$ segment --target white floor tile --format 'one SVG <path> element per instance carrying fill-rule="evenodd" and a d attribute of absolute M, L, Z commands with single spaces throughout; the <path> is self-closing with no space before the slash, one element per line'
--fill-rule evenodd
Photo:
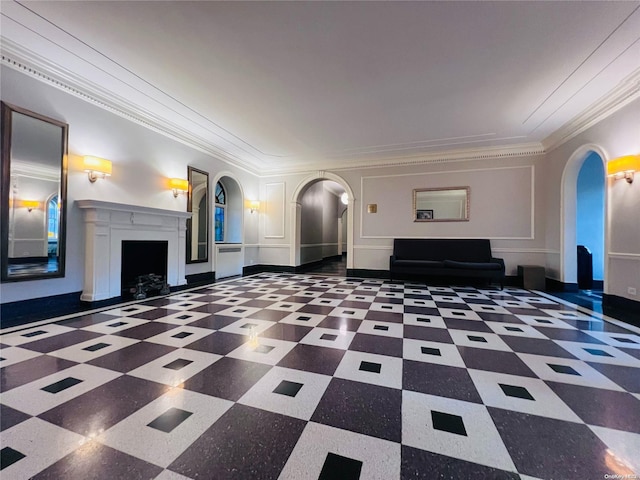
<path fill-rule="evenodd" d="M 439 316 L 416 314 L 408 313 L 403 314 L 403 324 L 406 325 L 420 326 L 446 329 L 447 326 L 443 318 Z"/>
<path fill-rule="evenodd" d="M 305 420 L 310 420 L 332 377 L 309 372 L 279 367 L 274 367 L 238 400 L 238 403 Z M 290 382 L 301 386 L 294 396 L 274 392 L 283 382 Z"/>
<path fill-rule="evenodd" d="M 273 326 L 274 322 L 266 320 L 243 318 L 228 325 L 220 330 L 221 332 L 245 335 L 249 336 L 253 330 L 257 335 L 265 331 Z"/>
<path fill-rule="evenodd" d="M 409 298 L 405 298 L 403 302 L 405 306 L 412 306 L 428 308 L 437 308 L 436 304 L 433 300 L 419 299 Z"/>
<path fill-rule="evenodd" d="M 640 335 L 632 333 L 627 334 L 623 333 L 614 333 L 599 331 L 588 331 L 587 334 L 611 346 L 632 349 L 640 349 Z"/>
<path fill-rule="evenodd" d="M 281 319 L 278 323 L 282 323 L 305 326 L 314 327 L 323 321 L 326 317 L 326 315 L 322 315 L 300 312 L 295 312 Z"/>
<path fill-rule="evenodd" d="M 83 363 L 132 345 L 139 342 L 139 340 L 121 336 L 109 335 L 104 336 L 75 344 L 49 353 L 48 355 L 73 361 Z"/>
<path fill-rule="evenodd" d="M 369 310 L 347 307 L 335 307 L 329 314 L 329 316 L 347 318 L 364 319 L 367 314 Z"/>
<path fill-rule="evenodd" d="M 606 456 L 604 460 L 607 465 L 618 466 L 617 471 L 624 472 L 633 471 L 637 476 L 640 471 L 640 435 L 635 433 L 626 432 L 602 427 L 589 425 L 589 427 L 609 448 L 605 454 Z M 633 478 L 630 474 L 625 478 Z"/>
<path fill-rule="evenodd" d="M 38 418 L 31 418 L 7 430 L 3 431 L 0 437 L 0 444 L 2 449 L 9 447 L 25 455 L 25 457 L 2 470 L 2 480 L 24 480 L 29 479 L 42 470 L 50 466 L 70 453 L 79 448 L 84 437 Z"/>
<path fill-rule="evenodd" d="M 0 403 L 32 415 L 38 415 L 108 382 L 122 375 L 121 373 L 85 364 L 79 364 L 2 393 L 0 393 Z M 69 378 L 74 385 L 54 393 L 42 389 Z"/>
<path fill-rule="evenodd" d="M 614 390 L 619 391 L 625 390 L 594 369 L 582 361 L 570 359 L 537 355 L 522 353 L 516 353 L 532 371 L 542 380 L 552 381 L 577 385 Z M 554 370 L 550 365 L 563 366 L 569 367 L 578 374 L 571 373 L 561 373 Z"/>
<path fill-rule="evenodd" d="M 305 337 L 298 343 L 347 350 L 356 333 L 342 329 L 338 330 L 316 327 L 305 336 Z"/>
<path fill-rule="evenodd" d="M 249 341 L 227 354 L 228 357 L 271 365 L 275 365 L 280 361 L 296 346 L 295 342 L 260 337 L 255 343 Z"/>
<path fill-rule="evenodd" d="M 496 334 L 503 335 L 523 337 L 543 339 L 547 339 L 548 337 L 541 333 L 529 324 L 496 322 L 486 321 L 485 324 L 491 328 Z"/>
<path fill-rule="evenodd" d="M 129 372 L 128 375 L 172 386 L 177 386 L 223 357 L 219 355 L 187 349 L 179 349 L 171 352 L 139 367 Z"/>
<path fill-rule="evenodd" d="M 640 368 L 640 360 L 632 356 L 621 351 L 615 347 L 608 345 L 602 345 L 590 343 L 584 343 L 555 340 L 556 343 L 576 357 L 584 361 L 615 365 L 619 365 L 631 367 Z"/>
<path fill-rule="evenodd" d="M 407 360 L 411 360 L 450 366 L 467 368 L 457 348 L 454 344 L 450 344 L 420 340 L 408 339 L 403 339 L 403 358 Z"/>
<path fill-rule="evenodd" d="M 576 330 L 576 328 L 560 319 L 552 317 L 541 316 L 531 315 L 521 315 L 519 314 L 515 316 L 522 321 L 526 323 L 535 327 L 547 327 L 554 328 L 571 329 Z"/>
<path fill-rule="evenodd" d="M 442 308 L 438 308 L 439 313 L 441 317 L 445 318 L 456 319 L 473 320 L 477 320 L 482 321 L 481 317 L 473 310 L 456 309 Z"/>
<path fill-rule="evenodd" d="M 180 388 L 176 388 L 158 398 L 109 429 L 97 438 L 99 442 L 162 467 L 167 467 L 232 406 L 233 402 Z M 177 409 L 191 413 L 184 421 L 168 432 L 149 426 L 155 419 L 171 409 Z"/>
<path fill-rule="evenodd" d="M 0 368 L 6 367 L 41 355 L 41 353 L 18 347 L 7 347 L 0 350 Z"/>
<path fill-rule="evenodd" d="M 360 478 L 370 480 L 385 480 L 400 478 L 401 454 L 400 444 L 328 426 L 310 422 L 305 428 L 280 475 L 278 480 L 318 480 L 328 454 L 330 453 L 362 462 Z"/>
<path fill-rule="evenodd" d="M 99 313 L 107 314 L 119 317 L 124 316 L 129 316 L 152 310 L 158 308 L 153 306 L 138 304 L 134 304 L 130 305 L 107 310 Z"/>
<path fill-rule="evenodd" d="M 361 333 L 388 337 L 399 338 L 403 338 L 403 330 L 404 332 L 403 324 L 368 320 L 363 320 L 356 333 Z"/>
<path fill-rule="evenodd" d="M 540 379 L 479 370 L 469 369 L 468 371 L 485 405 L 540 416 L 579 423 L 583 423 L 581 419 Z M 510 386 L 524 388 L 528 392 L 521 392 L 530 395 L 533 399 L 519 397 L 507 394 Z"/>
<path fill-rule="evenodd" d="M 512 352 L 511 348 L 496 334 L 473 331 L 457 330 L 449 330 L 450 335 L 456 345 L 468 347 Z"/>
<path fill-rule="evenodd" d="M 140 319 L 129 317 L 123 317 L 119 318 L 114 318 L 106 321 L 81 328 L 83 330 L 105 334 L 109 334 L 122 331 L 127 329 L 147 323 L 149 323 L 149 320 Z"/>
<path fill-rule="evenodd" d="M 395 357 L 390 357 L 382 355 L 353 351 L 347 351 L 341 361 L 333 376 L 365 383 L 394 388 L 398 389 L 402 388 L 402 359 Z M 378 372 L 364 370 L 367 366 L 379 369 Z"/>
<path fill-rule="evenodd" d="M 210 313 L 191 311 L 181 311 L 153 320 L 156 322 L 166 323 L 178 325 L 186 325 L 211 315 Z"/>
<path fill-rule="evenodd" d="M 516 472 L 515 467 L 499 434 L 485 406 L 453 399 L 428 395 L 410 391 L 403 391 L 402 428 L 402 443 L 417 448 L 509 471 Z M 432 420 L 432 411 L 461 416 L 467 436 L 435 429 Z"/>
<path fill-rule="evenodd" d="M 373 311 L 378 311 L 390 313 L 404 313 L 404 304 L 393 304 L 389 303 L 373 302 L 368 310 Z"/>
<path fill-rule="evenodd" d="M 151 337 L 144 341 L 175 347 L 183 347 L 205 337 L 214 333 L 214 331 L 210 329 L 186 325 L 186 326 L 179 327 Z"/>
<path fill-rule="evenodd" d="M 55 324 L 50 324 L 23 330 L 0 336 L 0 343 L 13 346 L 19 346 L 24 344 L 51 337 L 75 330 L 74 328 L 67 327 Z"/>

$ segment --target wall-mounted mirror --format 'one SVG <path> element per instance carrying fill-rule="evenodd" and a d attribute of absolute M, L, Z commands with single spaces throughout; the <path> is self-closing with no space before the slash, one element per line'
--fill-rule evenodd
<path fill-rule="evenodd" d="M 1 194 L 1 256 L 2 260 L 1 281 L 19 281 L 64 276 L 65 262 L 66 189 L 67 173 L 67 145 L 68 125 L 64 123 L 2 102 L 2 171 Z"/>
<path fill-rule="evenodd" d="M 209 242 L 208 227 L 208 173 L 192 167 L 188 167 L 189 190 L 187 211 L 192 212 L 191 218 L 187 220 L 187 235 L 186 239 L 187 247 L 187 263 L 199 263 L 208 261 Z"/>
<path fill-rule="evenodd" d="M 443 188 L 413 189 L 413 206 L 414 222 L 442 222 L 465 221 L 469 221 L 470 187 L 447 187 Z"/>

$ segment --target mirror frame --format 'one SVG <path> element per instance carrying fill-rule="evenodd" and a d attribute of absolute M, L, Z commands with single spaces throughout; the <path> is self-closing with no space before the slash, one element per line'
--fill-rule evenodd
<path fill-rule="evenodd" d="M 0 199 L 0 207 L 1 217 L 0 234 L 1 248 L 0 252 L 2 264 L 0 279 L 3 282 L 29 281 L 38 279 L 59 278 L 65 276 L 66 228 L 67 220 L 67 183 L 68 161 L 68 124 L 5 102 L 1 102 L 2 124 L 1 128 L 2 144 L 2 177 Z M 31 274 L 15 276 L 10 276 L 8 270 L 9 207 L 9 196 L 11 185 L 11 155 L 12 133 L 12 116 L 14 112 L 60 127 L 62 137 L 60 157 L 60 192 L 61 202 L 60 211 L 61 221 L 58 232 L 58 268 L 57 272 Z"/>
<path fill-rule="evenodd" d="M 413 222 L 462 222 L 469 221 L 470 215 L 470 186 L 461 186 L 457 187 L 441 187 L 435 188 L 413 189 Z M 465 207 L 466 215 L 464 218 L 447 218 L 443 219 L 425 218 L 418 218 L 417 205 L 417 194 L 420 192 L 449 191 L 452 190 L 466 190 L 466 203 Z"/>
<path fill-rule="evenodd" d="M 193 222 L 191 217 L 187 219 L 186 242 L 186 264 L 205 263 L 209 261 L 210 238 L 209 229 L 209 176 L 208 172 L 189 166 L 188 167 L 188 180 L 189 186 L 187 204 L 187 212 L 192 212 L 193 208 L 192 200 L 193 190 L 193 181 L 192 177 L 194 172 L 204 175 L 206 178 L 206 190 L 207 198 L 206 205 L 207 211 L 205 216 L 206 220 L 205 230 L 206 232 L 206 254 L 204 258 L 193 260 L 190 258 L 191 248 L 191 242 L 193 234 Z"/>

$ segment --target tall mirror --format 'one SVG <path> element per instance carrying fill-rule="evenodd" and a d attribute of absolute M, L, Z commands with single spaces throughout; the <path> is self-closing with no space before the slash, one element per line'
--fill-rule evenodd
<path fill-rule="evenodd" d="M 208 173 L 192 167 L 188 167 L 188 178 L 189 182 L 188 205 L 187 210 L 192 213 L 191 218 L 187 220 L 187 235 L 186 239 L 187 247 L 187 263 L 199 263 L 208 261 L 208 252 L 209 248 L 208 235 Z"/>
<path fill-rule="evenodd" d="M 465 221 L 469 221 L 470 187 L 445 187 L 443 188 L 415 189 L 413 193 L 414 222 L 444 222 Z"/>
<path fill-rule="evenodd" d="M 68 124 L 1 102 L 2 126 L 1 239 L 1 256 L 2 260 L 1 281 L 19 281 L 64 276 L 66 206 L 67 146 Z"/>

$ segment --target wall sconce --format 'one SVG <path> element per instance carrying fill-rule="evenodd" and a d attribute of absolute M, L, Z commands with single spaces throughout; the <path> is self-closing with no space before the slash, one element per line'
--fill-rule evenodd
<path fill-rule="evenodd" d="M 111 176 L 112 170 L 112 162 L 108 160 L 97 157 L 91 156 L 83 156 L 83 167 L 85 172 L 88 172 L 88 176 L 91 183 L 94 183 L 99 177 L 104 178 Z"/>
<path fill-rule="evenodd" d="M 343 192 L 340 198 L 341 202 L 345 205 L 348 205 L 349 201 L 349 198 L 347 193 L 345 192 Z"/>
<path fill-rule="evenodd" d="M 633 181 L 635 171 L 640 171 L 640 155 L 628 155 L 614 159 L 607 162 L 607 176 L 613 176 L 617 179 L 624 178 L 630 185 Z"/>
<path fill-rule="evenodd" d="M 253 213 L 259 210 L 260 204 L 260 203 L 261 202 L 253 200 L 255 201 L 250 201 L 250 213 L 254 214 Z"/>
<path fill-rule="evenodd" d="M 174 198 L 177 198 L 180 193 L 184 193 L 188 192 L 189 186 L 188 180 L 184 179 L 176 178 L 169 178 L 169 188 L 172 189 Z"/>
<path fill-rule="evenodd" d="M 21 200 L 20 205 L 25 208 L 27 208 L 28 212 L 31 212 L 34 208 L 38 208 L 40 204 L 40 202 L 35 200 Z"/>

